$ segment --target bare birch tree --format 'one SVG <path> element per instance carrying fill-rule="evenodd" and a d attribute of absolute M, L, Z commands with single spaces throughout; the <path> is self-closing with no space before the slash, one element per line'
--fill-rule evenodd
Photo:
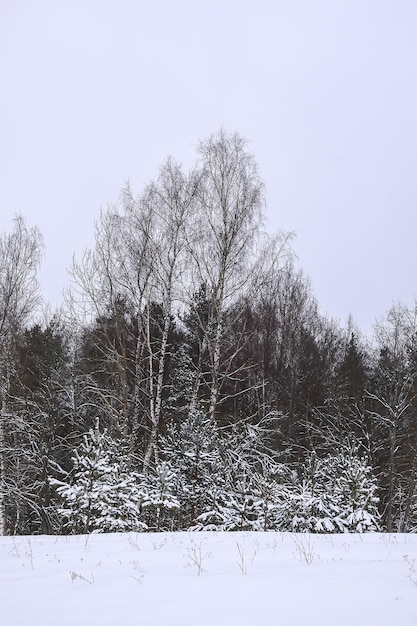
<path fill-rule="evenodd" d="M 22 216 L 17 216 L 14 221 L 14 227 L 11 233 L 0 236 L 0 404 L 0 534 L 5 534 L 7 526 L 5 512 L 6 488 L 6 429 L 13 417 L 10 412 L 8 403 L 11 375 L 14 364 L 13 352 L 17 335 L 29 321 L 31 316 L 40 303 L 40 294 L 37 273 L 41 260 L 43 245 L 41 236 L 37 228 L 28 229 Z"/>
<path fill-rule="evenodd" d="M 199 319 L 202 341 L 201 350 L 206 350 L 209 358 L 210 395 L 208 405 L 208 415 L 212 420 L 215 416 L 221 387 L 222 343 L 224 336 L 224 317 L 227 309 L 231 311 L 233 305 L 239 301 L 243 304 L 254 289 L 262 290 L 262 283 L 271 272 L 278 271 L 280 260 L 288 250 L 286 237 L 280 236 L 268 241 L 262 231 L 264 196 L 264 185 L 259 175 L 255 158 L 247 151 L 247 142 L 237 134 L 227 134 L 223 129 L 199 144 L 201 176 L 199 191 L 199 210 L 189 232 L 189 250 L 191 261 L 194 293 L 204 284 L 210 306 L 209 320 Z M 198 372 L 191 407 L 195 405 L 199 390 L 204 379 L 203 372 Z M 228 359 L 226 367 L 230 375 L 232 363 L 239 351 L 238 347 Z M 234 316 L 239 317 L 242 308 L 235 307 Z"/>
<path fill-rule="evenodd" d="M 200 352 L 209 355 L 204 365 L 199 361 L 193 374 L 194 385 L 189 404 L 190 413 L 196 408 L 198 398 L 203 387 L 208 388 L 207 413 L 214 419 L 223 377 L 231 374 L 239 349 L 238 345 L 222 362 L 222 346 L 226 311 L 239 318 L 241 308 L 232 306 L 249 296 L 251 287 L 260 289 L 267 265 L 269 272 L 276 271 L 287 240 L 281 237 L 266 243 L 261 231 L 262 221 L 263 187 L 254 158 L 247 151 L 246 142 L 236 134 L 229 135 L 222 131 L 199 144 L 200 160 L 194 170 L 186 175 L 172 158 L 163 165 L 155 182 L 150 183 L 140 195 L 135 198 L 128 185 L 124 191 L 121 210 L 114 207 L 103 213 L 97 227 L 95 250 L 86 253 L 80 264 L 74 264 L 73 275 L 83 297 L 89 301 L 96 316 L 106 310 L 113 311 L 118 301 L 124 302 L 134 327 L 135 354 L 124 350 L 123 341 L 119 338 L 117 351 L 114 356 L 123 397 L 122 404 L 125 423 L 130 423 L 130 429 L 141 433 L 140 444 L 144 457 L 144 469 L 148 468 L 152 458 L 158 463 L 158 436 L 162 419 L 170 334 L 177 312 L 190 309 L 193 294 L 205 285 L 210 306 L 210 320 L 198 319 L 202 341 Z M 106 337 L 108 355 L 114 352 L 113 334 Z M 119 333 L 112 315 L 112 332 Z"/>
<path fill-rule="evenodd" d="M 162 407 L 162 400 L 169 335 L 176 302 L 179 309 L 186 273 L 186 260 L 187 240 L 185 234 L 185 223 L 191 219 L 198 183 L 195 172 L 186 176 L 171 158 L 161 167 L 158 179 L 149 184 L 139 196 L 135 198 L 128 184 L 123 191 L 123 205 L 121 210 L 111 207 L 103 213 L 96 227 L 96 244 L 94 250 L 87 251 L 80 263 L 74 262 L 72 272 L 81 301 L 86 301 L 93 316 L 99 316 L 110 310 L 112 318 L 112 333 L 104 333 L 103 355 L 114 360 L 122 392 L 123 421 L 132 431 L 147 430 L 147 440 L 144 444 L 144 466 L 146 471 L 153 456 L 158 459 L 157 443 Z M 122 328 L 113 323 L 121 318 L 116 314 L 117 302 L 123 302 L 134 330 L 135 349 L 129 353 L 121 335 Z M 158 327 L 159 341 L 152 336 L 154 326 Z M 116 350 L 113 332 L 117 338 Z"/>
<path fill-rule="evenodd" d="M 144 471 L 148 470 L 152 455 L 158 463 L 158 438 L 162 409 L 162 404 L 169 334 L 175 312 L 173 307 L 182 308 L 183 294 L 188 282 L 187 276 L 188 272 L 186 264 L 188 249 L 188 243 L 186 235 L 186 225 L 192 220 L 199 186 L 199 176 L 194 170 L 186 176 L 174 159 L 169 158 L 162 167 L 157 181 L 146 189 L 146 201 L 152 208 L 154 217 L 150 237 L 152 252 L 152 261 L 148 267 L 149 271 L 147 285 L 144 292 L 146 297 L 146 315 L 142 323 L 147 353 L 149 389 L 148 417 L 150 424 L 150 432 L 144 458 Z M 152 321 L 150 315 L 153 302 L 158 303 L 160 312 L 159 328 L 161 337 L 157 347 L 152 343 L 150 333 Z M 136 211 L 129 210 L 127 218 L 136 222 L 138 216 Z M 133 267 L 140 267 L 133 250 Z"/>
<path fill-rule="evenodd" d="M 415 495 L 415 472 L 417 452 L 417 432 L 415 416 L 415 407 L 417 372 L 417 304 L 411 309 L 399 303 L 392 306 L 385 317 L 375 326 L 375 336 L 379 353 L 375 369 L 373 388 L 371 392 L 366 393 L 368 408 L 367 413 L 371 420 L 371 438 L 376 459 L 380 469 L 380 477 L 385 523 L 388 532 L 408 530 L 411 500 Z"/>

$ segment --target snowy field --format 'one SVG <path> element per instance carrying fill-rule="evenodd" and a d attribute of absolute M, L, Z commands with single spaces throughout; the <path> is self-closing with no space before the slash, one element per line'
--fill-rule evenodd
<path fill-rule="evenodd" d="M 252 626 L 263 623 L 286 626 L 312 625 L 351 626 L 417 626 L 417 535 L 299 535 L 283 533 L 190 533 L 137 534 L 130 533 L 64 537 L 60 536 L 0 537 L 0 624 L 6 626 L 129 626 L 133 625 L 150 626 Z"/>

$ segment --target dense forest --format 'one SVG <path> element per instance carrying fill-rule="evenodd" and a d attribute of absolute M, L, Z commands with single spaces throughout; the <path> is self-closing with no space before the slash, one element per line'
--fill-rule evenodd
<path fill-rule="evenodd" d="M 71 266 L 71 283 L 61 310 L 42 322 L 37 274 L 42 254 L 42 235 L 18 216 L 10 232 L 0 236 L 0 534 L 81 533 L 94 531 L 211 529 L 282 530 L 321 532 L 360 532 L 370 530 L 409 532 L 417 531 L 417 310 L 396 303 L 367 339 L 352 322 L 345 327 L 322 315 L 307 278 L 296 263 L 289 234 L 264 232 L 264 187 L 254 159 L 241 136 L 221 131 L 199 143 L 195 168 L 186 173 L 171 157 L 161 166 L 158 177 L 136 196 L 127 184 L 118 203 L 102 211 L 95 229 L 95 245 Z"/>

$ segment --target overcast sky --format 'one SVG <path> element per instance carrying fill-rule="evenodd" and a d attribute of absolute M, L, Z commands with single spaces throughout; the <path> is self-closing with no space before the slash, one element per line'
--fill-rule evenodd
<path fill-rule="evenodd" d="M 41 277 L 46 298 L 59 303 L 74 250 L 79 252 L 93 242 L 94 221 L 103 205 L 116 201 L 126 178 L 136 193 L 154 176 L 166 156 L 173 155 L 187 168 L 194 162 L 196 142 L 223 127 L 238 132 L 248 139 L 266 185 L 268 229 L 295 230 L 294 248 L 324 312 L 344 322 L 350 313 L 365 333 L 396 299 L 411 304 L 417 291 L 416 207 L 417 203 L 417 1 L 411 0 L 0 0 L 0 231 L 10 230 L 12 216 L 20 211 L 31 225 L 38 225 L 45 238 L 46 250 Z"/>

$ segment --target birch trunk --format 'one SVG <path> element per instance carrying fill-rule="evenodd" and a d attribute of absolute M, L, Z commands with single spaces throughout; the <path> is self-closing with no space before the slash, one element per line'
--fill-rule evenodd
<path fill-rule="evenodd" d="M 170 324 L 170 306 L 167 306 L 164 317 L 164 323 L 158 362 L 158 370 L 155 389 L 153 382 L 153 367 L 152 362 L 153 358 L 151 342 L 149 333 L 150 321 L 148 319 L 147 333 L 149 356 L 150 361 L 149 364 L 150 386 L 149 390 L 150 396 L 150 405 L 151 433 L 144 460 L 144 472 L 146 473 L 149 469 L 150 462 L 153 454 L 155 458 L 155 462 L 158 463 L 158 437 L 160 425 L 162 405 L 163 385 L 165 370 Z M 167 300 L 170 304 L 171 294 L 169 289 Z"/>
<path fill-rule="evenodd" d="M 5 434 L 6 412 L 6 391 L 4 381 L 1 381 L 0 396 L 1 403 L 0 416 L 0 536 L 5 535 L 6 533 L 5 504 L 5 472 L 6 468 L 5 459 Z"/>

